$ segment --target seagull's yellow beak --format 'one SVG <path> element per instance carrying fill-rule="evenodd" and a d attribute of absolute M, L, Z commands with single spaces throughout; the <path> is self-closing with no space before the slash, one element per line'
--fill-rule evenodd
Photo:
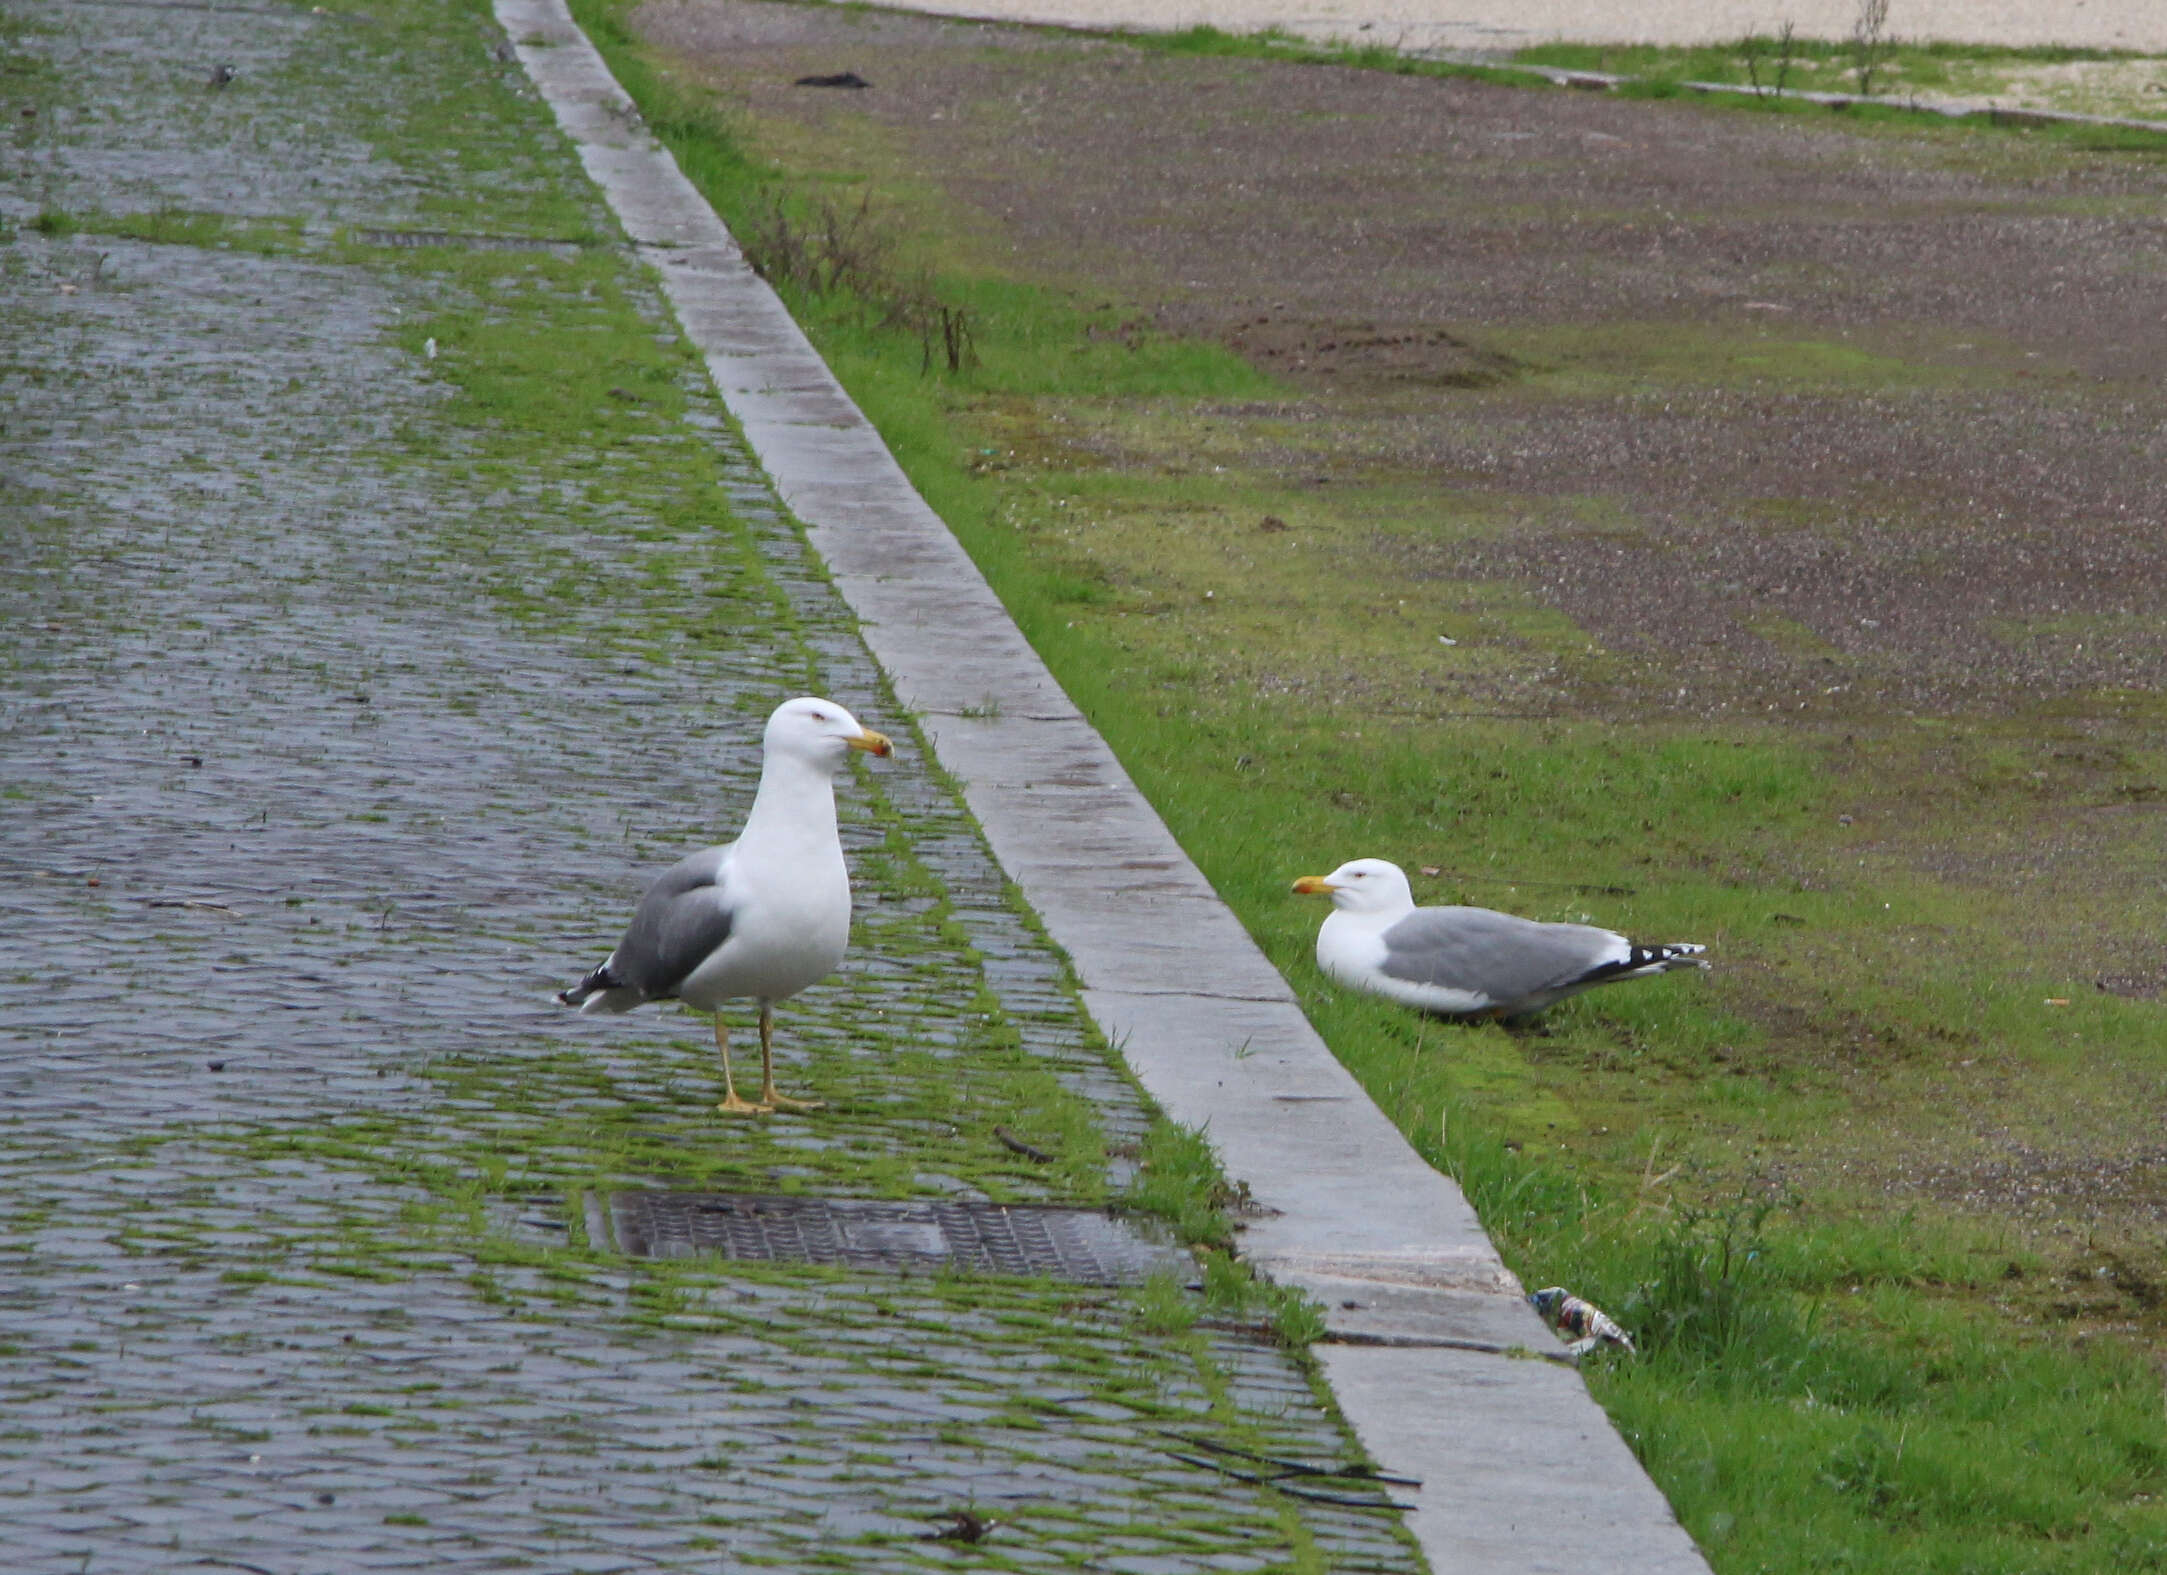
<path fill-rule="evenodd" d="M 860 734 L 847 740 L 849 748 L 885 758 L 892 754 L 892 745 L 889 737 L 870 729 L 862 729 Z"/>
<path fill-rule="evenodd" d="M 1305 876 L 1296 880 L 1291 887 L 1294 893 L 1308 895 L 1328 894 L 1335 890 L 1326 877 L 1318 876 Z"/>

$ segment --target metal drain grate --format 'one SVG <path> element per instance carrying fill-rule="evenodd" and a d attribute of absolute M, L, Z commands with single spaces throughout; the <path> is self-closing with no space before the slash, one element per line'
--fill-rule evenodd
<path fill-rule="evenodd" d="M 1184 1252 L 1102 1212 L 1081 1209 L 954 1202 L 886 1202 L 756 1194 L 704 1194 L 644 1190 L 588 1197 L 589 1239 L 635 1258 L 684 1258 L 702 1255 L 891 1270 L 958 1268 L 1015 1276 L 1047 1276 L 1086 1284 L 1131 1284 L 1163 1271 L 1188 1276 L 1194 1268 Z"/>
<path fill-rule="evenodd" d="M 544 251 L 565 255 L 575 254 L 582 249 L 583 242 L 535 237 L 470 234 L 434 231 L 405 231 L 358 229 L 353 232 L 354 241 L 363 245 L 405 249 L 440 247 L 481 250 L 526 251 Z"/>

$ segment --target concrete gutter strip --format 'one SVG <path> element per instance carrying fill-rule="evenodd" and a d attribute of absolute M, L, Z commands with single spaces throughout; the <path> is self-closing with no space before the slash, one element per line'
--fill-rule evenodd
<path fill-rule="evenodd" d="M 1206 1130 L 1230 1177 L 1248 1184 L 1255 1211 L 1243 1224 L 1242 1255 L 1275 1280 L 1304 1287 L 1325 1306 L 1329 1335 L 1317 1350 L 1349 1420 L 1387 1469 L 1422 1480 L 1412 1526 L 1439 1571 L 1705 1571 L 1696 1549 L 1570 1367 L 1526 1356 L 1563 1351 L 1533 1314 L 1456 1185 L 1423 1162 L 1314 1033 L 1291 990 L 1213 891 L 1016 628 L 988 585 L 668 154 L 653 138 L 559 0 L 495 0 L 497 19 L 671 301 L 748 441 L 861 621 L 865 639 L 983 827 L 995 855 L 1078 970 L 1086 1007 L 1153 1097 L 1177 1120 Z"/>
<path fill-rule="evenodd" d="M 1337 1400 L 1385 1468 L 1422 1477 L 1408 1523 L 1437 1575 L 1708 1575 L 1708 1567 L 1574 1371 L 1554 1364 L 1447 1349 L 1400 1349 L 1321 1344 L 1313 1347 Z"/>

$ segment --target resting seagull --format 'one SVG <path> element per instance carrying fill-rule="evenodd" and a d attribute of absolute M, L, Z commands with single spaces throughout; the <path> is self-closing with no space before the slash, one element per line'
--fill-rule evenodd
<path fill-rule="evenodd" d="M 1457 906 L 1417 908 L 1405 872 L 1381 859 L 1359 859 L 1326 875 L 1304 877 L 1293 883 L 1296 893 L 1330 895 L 1334 904 L 1318 935 L 1316 957 L 1322 970 L 1341 984 L 1439 1014 L 1505 1018 L 1529 1016 L 1572 994 L 1606 983 L 1707 964 L 1697 960 L 1704 947 L 1686 943 L 1647 945 L 1593 926 L 1535 921 L 1486 909 Z"/>
<path fill-rule="evenodd" d="M 765 728 L 760 782 L 742 833 L 735 842 L 690 854 L 667 871 L 644 893 L 625 935 L 605 962 L 556 998 L 583 1011 L 625 1011 L 649 1001 L 673 999 L 714 1015 L 714 1031 L 725 1074 L 724 1114 L 755 1114 L 819 1108 L 819 1101 L 788 1099 L 775 1089 L 772 1050 L 772 1005 L 816 983 L 837 967 L 846 949 L 851 911 L 849 880 L 837 829 L 832 779 L 853 749 L 887 757 L 892 743 L 828 700 L 798 697 L 775 709 Z M 757 998 L 764 1082 L 758 1102 L 747 1102 L 734 1091 L 723 1001 L 746 996 Z"/>

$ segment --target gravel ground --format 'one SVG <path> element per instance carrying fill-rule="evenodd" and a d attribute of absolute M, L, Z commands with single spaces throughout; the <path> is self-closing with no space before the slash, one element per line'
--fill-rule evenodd
<path fill-rule="evenodd" d="M 2107 688 L 2167 685 L 2167 464 L 2159 408 L 2167 346 L 2157 281 L 2167 266 L 2167 179 L 2154 161 L 2036 157 L 1996 139 L 1945 148 L 1861 135 L 1825 120 L 1784 120 L 1336 68 L 1167 59 L 1089 40 L 1053 40 L 889 14 L 650 0 L 641 24 L 757 113 L 789 119 L 868 115 L 1039 270 L 1065 281 L 1105 280 L 1168 327 L 1225 341 L 1308 396 L 1281 414 L 1315 425 L 1310 450 L 1282 457 L 1287 472 L 1389 473 L 1504 501 L 1520 525 L 1494 539 L 1414 528 L 1387 538 L 1418 582 L 1517 582 L 1619 650 L 1659 657 L 1677 710 L 1837 708 L 1859 690 L 1905 706 L 1996 708 Z M 856 65 L 877 84 L 844 103 L 790 86 L 796 76 Z M 1593 494 L 1611 517 L 1591 528 L 1564 502 Z"/>

